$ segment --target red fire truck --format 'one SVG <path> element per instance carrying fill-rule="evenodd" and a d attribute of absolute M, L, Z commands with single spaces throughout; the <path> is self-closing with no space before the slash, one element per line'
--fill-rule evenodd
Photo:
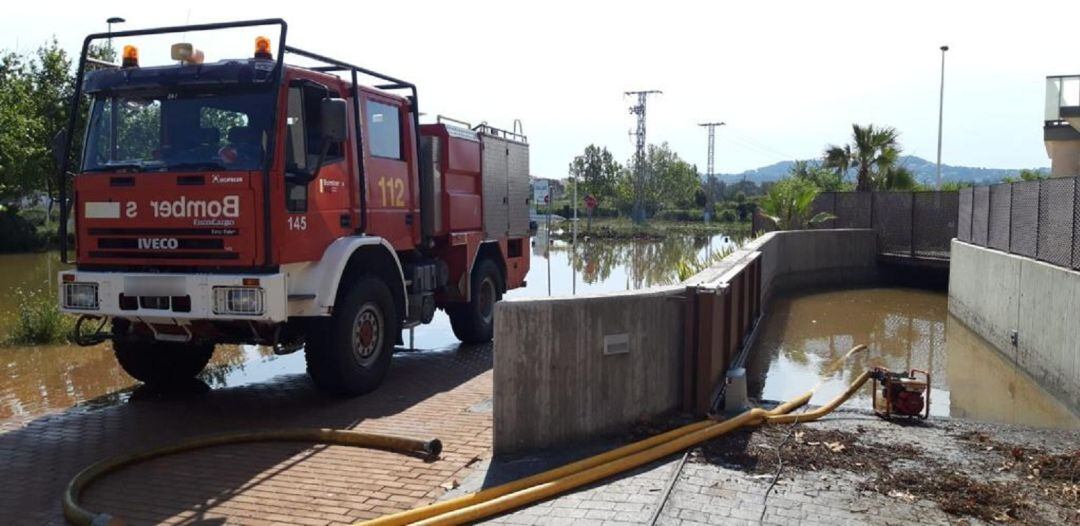
<path fill-rule="evenodd" d="M 512 133 L 483 124 L 473 127 L 444 118 L 422 126 L 414 84 L 287 45 L 285 21 L 272 19 L 93 34 L 86 38 L 80 58 L 68 129 L 74 129 L 81 99 L 90 97 L 82 154 L 69 166 L 72 133 L 66 141 L 60 188 L 73 176 L 74 196 L 61 195 L 62 211 L 74 214 L 75 268 L 61 273 L 59 299 L 63 312 L 80 315 L 80 342 L 89 344 L 111 339 L 119 363 L 130 375 L 149 384 L 190 380 L 206 366 L 216 344 L 272 345 L 279 354 L 304 349 L 309 374 L 322 389 L 349 396 L 369 392 L 382 382 L 403 329 L 431 321 L 438 307 L 448 312 L 455 335 L 464 342 L 486 342 L 492 339 L 494 304 L 508 290 L 522 286 L 530 265 L 528 245 L 529 145 L 516 122 Z M 124 45 L 120 66 L 87 58 L 93 41 L 172 33 L 183 34 L 271 25 L 277 31 L 278 47 L 258 36 L 251 57 L 208 62 L 190 43 L 172 45 L 172 65 L 140 68 L 138 48 Z M 287 54 L 314 65 L 302 67 L 284 61 Z M 67 217 L 60 222 L 62 243 L 67 241 Z M 377 79 L 375 87 L 360 85 L 367 78 Z"/>

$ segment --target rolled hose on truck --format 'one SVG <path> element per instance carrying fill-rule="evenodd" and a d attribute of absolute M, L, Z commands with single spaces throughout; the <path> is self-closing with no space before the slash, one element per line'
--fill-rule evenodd
<path fill-rule="evenodd" d="M 794 415 L 788 413 L 808 404 L 817 387 L 768 411 L 755 408 L 723 421 L 706 420 L 690 424 L 604 453 L 498 486 L 452 499 L 358 523 L 365 526 L 414 525 L 454 525 L 472 522 L 518 508 L 638 467 L 741 428 L 750 426 L 814 421 L 830 413 L 856 393 L 870 378 L 870 372 L 862 372 L 843 393 L 820 408 Z M 195 439 L 131 455 L 100 461 L 83 470 L 70 482 L 63 498 L 64 515 L 74 524 L 85 525 L 124 524 L 117 517 L 92 512 L 79 506 L 78 499 L 83 489 L 93 480 L 122 467 L 156 457 L 217 445 L 265 441 L 306 441 L 382 449 L 410 454 L 438 455 L 442 445 L 436 440 L 427 441 L 326 429 L 299 429 L 294 430 L 214 435 Z M 843 356 L 839 362 L 867 348 L 860 344 Z"/>

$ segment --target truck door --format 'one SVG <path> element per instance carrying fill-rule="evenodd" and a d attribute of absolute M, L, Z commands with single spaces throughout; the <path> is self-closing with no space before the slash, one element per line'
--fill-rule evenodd
<path fill-rule="evenodd" d="M 419 225 L 419 218 L 415 211 L 414 188 L 410 165 L 412 155 L 407 145 L 412 144 L 407 135 L 410 129 L 405 109 L 400 101 L 378 98 L 369 95 L 363 99 L 364 145 L 366 152 L 366 187 L 368 216 L 367 232 L 386 238 L 397 250 L 411 249 L 414 245 L 414 233 Z"/>
<path fill-rule="evenodd" d="M 311 81 L 298 79 L 290 82 L 287 95 L 287 111 L 282 136 L 285 150 L 284 203 L 285 213 L 275 226 L 275 232 L 281 232 L 277 259 L 283 263 L 318 260 L 332 241 L 352 231 L 348 185 L 351 160 L 344 143 L 325 143 L 321 134 L 321 103 L 323 99 L 341 97 L 337 90 Z M 326 152 L 316 178 L 311 179 L 324 147 Z"/>

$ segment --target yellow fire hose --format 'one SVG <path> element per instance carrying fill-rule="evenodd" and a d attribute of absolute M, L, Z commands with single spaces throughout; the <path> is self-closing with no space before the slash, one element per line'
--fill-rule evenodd
<path fill-rule="evenodd" d="M 744 426 L 765 423 L 789 423 L 795 421 L 806 422 L 818 419 L 832 411 L 853 395 L 869 379 L 869 373 L 864 372 L 839 396 L 820 408 L 796 416 L 787 414 L 806 404 L 820 384 L 804 394 L 769 411 L 753 409 L 719 423 L 709 420 L 695 423 L 592 457 L 535 475 L 453 499 L 359 523 L 365 526 L 394 526 L 407 524 L 438 525 L 462 524 L 514 509 L 651 462 Z M 859 344 L 835 362 L 841 362 L 867 348 Z"/>
<path fill-rule="evenodd" d="M 198 437 L 170 445 L 128 455 L 102 460 L 87 467 L 77 474 L 67 485 L 62 500 L 63 512 L 68 521 L 79 526 L 97 526 L 126 524 L 123 520 L 106 513 L 96 513 L 80 506 L 79 499 L 84 489 L 93 481 L 115 470 L 154 458 L 191 450 L 223 445 L 256 442 L 309 442 L 378 449 L 428 457 L 437 457 L 443 447 L 438 439 L 424 440 L 330 429 L 304 428 L 227 433 Z"/>
<path fill-rule="evenodd" d="M 544 472 L 456 498 L 434 503 L 430 505 L 376 518 L 362 523 L 366 526 L 381 526 L 409 524 L 459 509 L 478 504 L 537 485 L 547 483 L 592 468 L 596 467 L 668 442 L 672 440 L 713 426 L 717 422 L 710 420 L 703 420 L 591 457 L 584 459 Z M 808 403 L 813 393 L 809 392 L 771 410 L 769 414 L 785 414 Z"/>

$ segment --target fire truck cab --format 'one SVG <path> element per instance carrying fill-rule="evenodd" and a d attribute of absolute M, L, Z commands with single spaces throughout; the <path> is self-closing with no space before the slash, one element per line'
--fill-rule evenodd
<path fill-rule="evenodd" d="M 74 214 L 75 269 L 61 272 L 59 298 L 63 312 L 80 315 L 79 340 L 90 345 L 110 338 L 119 362 L 131 376 L 148 383 L 170 383 L 192 378 L 207 365 L 216 344 L 272 345 L 279 354 L 304 349 L 309 374 L 322 389 L 348 396 L 368 392 L 381 383 L 403 329 L 431 321 L 437 308 L 447 311 L 457 338 L 473 344 L 492 340 L 494 304 L 508 290 L 523 286 L 528 267 L 528 142 L 517 125 L 513 132 L 442 119 L 421 126 L 416 87 L 405 81 L 286 45 L 287 23 L 276 19 L 129 31 L 87 36 L 80 59 L 68 130 L 74 129 L 80 101 L 88 95 L 90 102 L 81 156 L 64 155 L 61 188 L 68 187 L 68 158 L 76 158 L 70 199 L 61 196 L 62 210 Z M 137 47 L 125 46 L 120 67 L 86 57 L 94 40 L 267 25 L 280 28 L 276 53 L 267 37 L 257 37 L 253 56 L 209 63 L 190 43 L 172 46 L 173 65 L 140 67 Z M 302 67 L 284 62 L 286 54 L 318 65 Z M 91 319 L 101 323 L 97 332 L 81 329 Z M 361 86 L 359 78 L 376 78 L 378 86 Z M 62 243 L 67 241 L 67 219 L 60 221 Z"/>

